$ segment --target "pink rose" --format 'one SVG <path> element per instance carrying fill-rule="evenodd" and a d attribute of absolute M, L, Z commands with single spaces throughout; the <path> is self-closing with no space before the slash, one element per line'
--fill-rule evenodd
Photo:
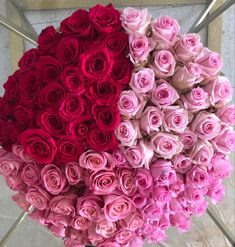
<path fill-rule="evenodd" d="M 65 247 L 84 247 L 84 245 L 79 244 L 79 242 L 73 239 L 69 238 L 68 238 L 64 240 L 64 243 Z"/>
<path fill-rule="evenodd" d="M 131 231 L 135 231 L 139 229 L 139 228 L 143 226 L 144 223 L 142 215 L 140 212 L 136 211 L 129 215 L 127 217 L 120 221 L 120 223 L 121 227 L 127 229 Z"/>
<path fill-rule="evenodd" d="M 79 183 L 83 178 L 84 172 L 83 168 L 81 168 L 77 162 L 70 162 L 65 165 L 65 175 L 70 185 L 75 185 Z"/>
<path fill-rule="evenodd" d="M 179 137 L 181 142 L 184 146 L 184 149 L 190 149 L 194 146 L 197 141 L 197 136 L 191 131 L 187 128 L 186 128 L 184 132 L 181 134 L 179 134 Z"/>
<path fill-rule="evenodd" d="M 175 198 L 182 192 L 185 190 L 184 178 L 182 174 L 177 174 L 176 181 L 173 183 L 169 185 L 169 190 L 171 194 L 172 197 Z"/>
<path fill-rule="evenodd" d="M 130 240 L 135 238 L 136 236 L 136 234 L 132 231 L 126 229 L 122 229 L 124 230 L 121 230 L 116 234 L 115 239 L 118 243 L 124 245 L 124 244 L 128 244 Z"/>
<path fill-rule="evenodd" d="M 187 217 L 183 214 L 177 213 L 175 214 L 171 214 L 170 216 L 170 220 L 171 224 L 177 228 L 179 232 L 187 232 L 191 226 L 191 222 L 190 218 Z"/>
<path fill-rule="evenodd" d="M 65 195 L 63 196 L 56 196 L 51 199 L 50 204 L 50 209 L 54 212 L 60 214 L 74 217 L 75 215 L 75 209 L 74 205 L 75 203 L 76 195 Z"/>
<path fill-rule="evenodd" d="M 152 195 L 153 197 L 159 205 L 164 205 L 168 203 L 171 199 L 171 192 L 168 190 L 166 186 L 161 186 L 157 185 L 153 188 Z"/>
<path fill-rule="evenodd" d="M 143 34 L 145 34 L 147 30 L 147 28 L 151 21 L 151 15 L 148 13 L 148 9 L 137 9 L 130 7 L 126 7 L 128 8 L 124 8 L 121 16 L 122 24 L 122 25 L 128 33 L 132 33 L 137 32 Z"/>
<path fill-rule="evenodd" d="M 61 228 L 65 228 L 69 225 L 70 225 L 71 218 L 67 216 L 55 213 L 55 212 L 50 211 L 48 215 L 46 220 L 48 224 L 49 223 L 52 224 L 57 227 Z"/>
<path fill-rule="evenodd" d="M 184 194 L 187 200 L 191 205 L 192 203 L 192 208 L 195 205 L 199 204 L 204 201 L 204 194 L 205 194 L 203 190 L 201 189 L 196 188 L 192 186 L 187 187 L 184 192 Z"/>
<path fill-rule="evenodd" d="M 17 144 L 13 144 L 12 148 L 12 152 L 19 157 L 21 157 L 19 158 L 26 162 L 32 162 L 34 161 L 33 158 L 32 158 L 27 154 L 26 153 L 24 149 L 21 145 Z"/>
<path fill-rule="evenodd" d="M 157 244 L 167 239 L 167 236 L 164 231 L 160 229 L 157 229 L 152 232 L 151 233 L 149 236 L 147 236 L 148 241 L 151 243 L 155 243 Z"/>
<path fill-rule="evenodd" d="M 223 64 L 222 60 L 219 54 L 215 52 L 210 51 L 208 48 L 204 47 L 200 53 L 197 56 L 195 60 L 195 62 L 199 64 L 202 70 L 202 75 L 208 77 L 210 77 L 216 75 L 219 71 L 222 68 Z"/>
<path fill-rule="evenodd" d="M 200 41 L 200 35 L 194 33 L 190 33 L 182 36 L 180 38 L 177 42 L 174 47 L 175 56 L 178 61 L 185 63 L 187 63 L 196 57 L 196 55 L 200 52 L 202 48 L 202 44 Z"/>
<path fill-rule="evenodd" d="M 164 159 L 171 159 L 175 154 L 179 154 L 182 151 L 183 145 L 180 141 L 178 137 L 178 136 L 166 133 L 160 132 L 157 133 L 157 134 L 153 136 L 151 142 L 154 152 Z"/>
<path fill-rule="evenodd" d="M 206 168 L 198 166 L 194 166 L 186 175 L 186 179 L 187 183 L 191 184 L 197 187 L 198 188 L 203 188 L 208 186 L 209 182 L 209 176 Z"/>
<path fill-rule="evenodd" d="M 153 179 L 149 170 L 145 168 L 139 168 L 137 169 L 136 170 L 136 178 L 135 176 L 136 185 L 138 189 L 139 193 L 145 196 L 147 196 L 150 192 L 152 188 L 153 180 Z M 137 199 L 136 197 L 135 199 Z"/>
<path fill-rule="evenodd" d="M 209 95 L 211 104 L 214 105 L 218 104 L 220 105 L 224 105 L 232 100 L 233 89 L 231 83 L 227 78 L 222 76 L 217 76 L 219 77 L 216 77 L 209 79 L 205 82 L 206 84 L 204 87 L 204 89 L 208 94 Z"/>
<path fill-rule="evenodd" d="M 209 105 L 208 93 L 203 90 L 205 89 L 198 87 L 196 88 L 194 88 L 189 92 L 184 95 L 181 96 L 181 98 L 184 108 L 189 111 L 194 113 L 195 112 L 208 108 L 210 104 Z"/>
<path fill-rule="evenodd" d="M 127 196 L 121 195 L 108 195 L 104 197 L 105 206 L 104 207 L 104 213 L 107 220 L 111 222 L 115 222 L 115 221 L 123 219 L 129 215 L 133 210 L 133 206 L 132 202 Z"/>
<path fill-rule="evenodd" d="M 176 68 L 176 71 L 174 75 L 173 75 L 170 83 L 176 88 L 180 90 L 188 89 L 193 87 L 195 84 L 200 83 L 203 79 L 202 75 L 201 77 L 201 72 L 202 72 L 200 67 L 198 64 L 190 62 L 186 65 L 185 66 Z"/>
<path fill-rule="evenodd" d="M 162 217 L 163 213 L 163 208 L 161 204 L 160 206 L 157 202 L 151 201 L 149 201 L 144 208 L 143 207 L 142 213 L 145 219 L 152 221 L 156 221 L 160 219 Z"/>
<path fill-rule="evenodd" d="M 22 180 L 28 185 L 36 185 L 40 184 L 41 180 L 41 173 L 40 175 L 41 170 L 38 166 L 37 164 L 31 163 L 27 163 L 29 164 L 25 164 L 22 170 L 21 175 Z"/>
<path fill-rule="evenodd" d="M 88 240 L 88 231 L 84 231 L 74 229 L 74 228 L 71 227 L 69 228 L 68 229 L 67 239 L 68 238 L 78 241 L 76 242 L 82 245 L 82 247 L 87 243 L 90 243 L 90 240 Z M 90 228 L 94 229 L 95 228 L 91 226 L 91 227 L 87 229 L 89 230 Z"/>
<path fill-rule="evenodd" d="M 221 108 L 217 113 L 217 115 L 223 123 L 223 124 L 230 125 L 235 125 L 235 106 L 234 104 L 232 105 L 227 105 Z"/>
<path fill-rule="evenodd" d="M 192 165 L 192 161 L 190 157 L 187 157 L 182 154 L 177 154 L 179 155 L 175 155 L 172 160 L 174 168 L 177 172 L 185 174 L 183 173 L 185 173 L 189 170 L 191 169 Z"/>
<path fill-rule="evenodd" d="M 142 247 L 144 245 L 144 241 L 143 237 L 137 237 L 136 235 L 136 237 L 130 240 L 129 243 L 129 247 Z"/>
<path fill-rule="evenodd" d="M 168 16 L 159 16 L 157 19 L 153 20 L 152 24 L 153 38 L 159 45 L 160 48 L 169 48 L 173 46 L 176 40 L 177 35 L 180 29 L 180 27 L 177 21 L 177 20 L 174 19 Z"/>
<path fill-rule="evenodd" d="M 153 55 L 154 59 L 152 64 L 151 67 L 154 71 L 156 76 L 160 78 L 165 78 L 169 77 L 173 75 L 175 71 L 175 67 L 176 63 L 175 59 L 173 55 L 170 51 L 166 50 L 159 50 L 161 51 L 156 51 Z"/>
<path fill-rule="evenodd" d="M 152 69 L 148 68 L 142 68 L 142 69 L 135 73 L 133 73 L 131 80 L 129 85 L 135 93 L 142 94 L 146 93 L 152 90 L 155 85 L 155 77 L 154 72 Z"/>
<path fill-rule="evenodd" d="M 216 204 L 220 203 L 223 199 L 225 195 L 225 191 L 223 185 L 222 186 L 221 182 L 218 182 L 216 183 L 208 189 L 207 196 L 211 198 L 211 202 L 214 204 Z"/>
<path fill-rule="evenodd" d="M 206 213 L 207 208 L 209 203 L 204 199 L 201 203 L 194 205 L 189 206 L 189 208 L 193 214 L 195 214 L 197 216 L 201 216 L 205 213 Z"/>
<path fill-rule="evenodd" d="M 21 208 L 26 212 L 30 211 L 29 210 L 30 204 L 26 199 L 25 194 L 21 193 L 19 193 L 12 196 L 13 201 L 15 201 L 17 205 Z"/>
<path fill-rule="evenodd" d="M 78 230 L 82 230 L 82 231 L 86 230 L 90 227 L 91 223 L 89 220 L 81 216 L 77 216 L 71 220 L 71 225 L 74 229 Z"/>
<path fill-rule="evenodd" d="M 114 150 L 112 156 L 117 167 L 129 167 L 128 160 L 127 162 L 126 158 L 124 154 L 124 151 L 120 148 L 116 148 L 118 149 Z"/>
<path fill-rule="evenodd" d="M 180 197 L 178 196 L 176 200 L 176 198 L 172 198 L 172 199 L 169 203 L 169 210 L 170 214 L 181 213 L 183 209 L 182 210 L 182 206 L 179 200 Z"/>
<path fill-rule="evenodd" d="M 21 178 L 20 174 L 18 173 L 17 175 L 9 174 L 10 175 L 5 175 L 4 178 L 7 185 L 11 190 L 15 191 L 19 191 L 23 189 L 24 189 L 25 185 L 25 184 Z"/>
<path fill-rule="evenodd" d="M 0 174 L 5 175 L 10 175 L 8 174 L 16 175 L 23 164 L 21 160 L 14 154 L 10 152 L 6 153 L 2 153 L 5 154 L 1 156 L 0 159 Z"/>
<path fill-rule="evenodd" d="M 47 211 L 46 213 L 44 209 L 43 211 L 35 208 L 32 212 L 28 214 L 30 218 L 34 220 L 38 223 L 43 225 L 47 225 L 46 221 Z"/>
<path fill-rule="evenodd" d="M 111 247 L 120 247 L 120 243 L 119 245 L 115 240 L 115 242 L 107 240 L 107 241 L 104 242 L 97 245 L 97 247 L 108 247 L 106 246 Z"/>
<path fill-rule="evenodd" d="M 179 96 L 177 92 L 170 84 L 163 80 L 162 80 L 160 85 L 157 86 L 152 92 L 151 97 L 151 101 L 156 105 L 161 107 L 163 106 L 167 106 L 172 105 L 175 101 L 179 99 Z"/>
<path fill-rule="evenodd" d="M 92 224 L 91 227 L 88 228 L 88 234 L 89 242 L 95 244 L 103 243 L 104 242 L 104 238 L 100 235 L 96 233 L 95 224 Z M 83 245 L 87 244 L 88 241 L 85 241 L 87 242 Z"/>
<path fill-rule="evenodd" d="M 146 205 L 147 201 L 146 195 L 143 195 L 139 193 L 136 193 L 132 198 L 133 203 L 136 208 L 142 208 Z"/>
<path fill-rule="evenodd" d="M 202 111 L 197 114 L 191 122 L 190 129 L 193 132 L 199 137 L 203 140 L 210 140 L 217 136 L 220 132 L 221 129 L 220 122 L 219 118 L 214 114 L 204 111 Z"/>
<path fill-rule="evenodd" d="M 64 238 L 65 236 L 66 238 L 67 233 L 66 228 L 62 227 L 58 227 L 54 225 L 50 225 L 48 228 L 49 231 L 54 235 L 58 237 Z"/>
<path fill-rule="evenodd" d="M 140 119 L 140 125 L 141 129 L 145 131 L 148 134 L 150 134 L 151 131 L 159 131 L 160 127 L 161 127 L 163 118 L 163 114 L 161 110 L 156 107 L 150 106 L 148 106 L 144 111 L 141 116 Z"/>
<path fill-rule="evenodd" d="M 152 164 L 150 168 L 150 171 L 154 181 L 160 186 L 167 186 L 173 183 L 176 179 L 176 173 L 174 169 L 173 168 L 171 161 L 168 161 L 159 159 L 152 163 Z"/>
<path fill-rule="evenodd" d="M 57 195 L 60 194 L 65 188 L 66 190 L 67 182 L 65 175 L 62 172 L 60 168 L 54 165 L 45 165 L 41 172 L 41 176 L 43 181 L 43 183 L 48 192 L 49 192 L 54 195 Z"/>
<path fill-rule="evenodd" d="M 165 230 L 169 228 L 171 225 L 169 218 L 169 214 L 164 214 L 159 221 L 158 225 L 161 230 Z"/>
<path fill-rule="evenodd" d="M 102 220 L 96 223 L 96 227 L 95 229 L 97 234 L 98 234 L 105 238 L 111 238 L 115 233 L 117 229 L 117 227 L 116 223 L 112 222 L 110 222 L 104 219 L 105 220 Z"/>

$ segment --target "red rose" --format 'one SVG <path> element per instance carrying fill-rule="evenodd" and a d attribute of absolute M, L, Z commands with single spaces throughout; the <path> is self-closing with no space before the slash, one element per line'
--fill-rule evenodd
<path fill-rule="evenodd" d="M 92 25 L 100 32 L 109 33 L 118 31 L 121 27 L 120 13 L 118 10 L 114 9 L 112 5 L 110 4 L 106 6 L 102 6 L 98 4 L 99 5 L 93 6 L 95 7 L 90 8 L 89 14 L 89 18 Z"/>
<path fill-rule="evenodd" d="M 116 129 L 120 122 L 120 113 L 116 105 L 97 105 L 97 104 L 92 107 L 92 113 L 94 117 L 95 121 L 97 125 L 101 130 L 110 131 Z"/>
<path fill-rule="evenodd" d="M 15 121 L 9 120 L 7 122 L 7 137 L 6 137 L 8 144 L 6 142 L 5 144 L 9 145 L 9 147 L 15 143 L 17 142 L 17 138 L 19 134 L 19 130 L 17 125 L 16 125 Z"/>
<path fill-rule="evenodd" d="M 24 148 L 26 153 L 36 161 L 36 162 L 45 164 L 50 163 L 52 162 L 56 153 L 57 149 L 56 144 L 53 138 L 46 132 L 42 130 L 38 129 L 28 129 L 20 134 L 18 137 L 18 141 Z"/>
<path fill-rule="evenodd" d="M 10 76 L 9 75 L 8 79 L 3 86 L 5 90 L 3 97 L 5 99 L 10 103 L 14 103 L 18 101 L 19 97 L 19 87 L 17 79 L 14 75 Z"/>
<path fill-rule="evenodd" d="M 51 56 L 41 56 L 37 64 L 37 74 L 40 75 L 40 78 L 43 83 L 46 83 L 57 82 L 58 80 L 62 69 L 60 63 L 56 59 Z"/>
<path fill-rule="evenodd" d="M 13 114 L 16 121 L 16 123 L 20 130 L 22 131 L 26 129 L 30 126 L 32 125 L 33 117 L 33 113 L 31 109 L 32 108 L 21 106 L 22 105 L 17 105 L 14 109 Z"/>
<path fill-rule="evenodd" d="M 0 99 L 0 118 L 4 118 L 10 115 L 11 113 L 11 109 L 9 105 L 9 104 L 5 98 L 4 100 L 1 96 Z"/>
<path fill-rule="evenodd" d="M 32 48 L 34 49 L 31 49 L 25 52 L 18 63 L 19 67 L 21 70 L 22 71 L 27 71 L 35 68 L 36 63 L 38 60 L 38 50 L 36 48 Z"/>
<path fill-rule="evenodd" d="M 7 120 L 0 119 L 0 144 L 1 144 L 6 140 L 8 132 L 7 131 Z"/>

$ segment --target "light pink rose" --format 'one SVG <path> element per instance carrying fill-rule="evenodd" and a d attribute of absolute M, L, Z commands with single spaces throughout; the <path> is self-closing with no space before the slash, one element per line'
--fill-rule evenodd
<path fill-rule="evenodd" d="M 191 222 L 190 218 L 185 216 L 184 214 L 177 213 L 175 214 L 171 214 L 170 216 L 170 220 L 171 224 L 177 228 L 179 232 L 187 232 L 191 226 Z"/>
<path fill-rule="evenodd" d="M 158 204 L 157 202 L 153 201 L 149 201 L 143 209 L 142 212 L 144 218 L 151 221 L 155 221 L 159 220 L 162 216 L 164 212 L 163 210 L 163 206 Z"/>
<path fill-rule="evenodd" d="M 223 124 L 230 125 L 235 125 L 235 106 L 234 104 L 232 105 L 227 105 L 221 108 L 217 113 L 217 115 L 223 123 Z"/>
<path fill-rule="evenodd" d="M 51 212 L 52 211 L 59 214 L 66 215 L 74 217 L 75 215 L 75 208 L 74 204 L 75 204 L 76 195 L 62 195 L 64 196 L 59 195 L 52 198 L 49 205 L 50 205 Z"/>
<path fill-rule="evenodd" d="M 157 185 L 153 188 L 152 195 L 153 197 L 159 205 L 164 205 L 168 203 L 171 199 L 171 192 L 168 190 L 166 186 L 161 186 Z"/>
<path fill-rule="evenodd" d="M 159 131 L 160 127 L 161 127 L 163 118 L 163 114 L 161 110 L 156 107 L 152 106 L 148 106 L 144 111 L 141 116 L 140 119 L 140 125 L 141 129 L 145 131 L 148 134 L 150 134 L 151 131 Z"/>
<path fill-rule="evenodd" d="M 160 85 L 157 86 L 152 92 L 151 97 L 151 101 L 156 105 L 161 107 L 163 106 L 167 106 L 172 105 L 175 101 L 179 99 L 179 96 L 177 92 L 170 84 L 163 80 L 162 80 Z"/>
<path fill-rule="evenodd" d="M 191 158 L 193 163 L 197 165 L 208 166 L 214 154 L 214 150 L 212 145 L 210 142 L 206 141 L 198 140 L 194 147 L 192 149 L 190 153 L 190 158 Z"/>
<path fill-rule="evenodd" d="M 198 188 L 191 186 L 187 187 L 184 192 L 184 195 L 189 203 L 193 205 L 202 203 L 204 200 L 204 194 L 205 194 L 203 190 Z"/>
<path fill-rule="evenodd" d="M 185 190 L 184 178 L 183 175 L 177 173 L 176 181 L 169 185 L 169 191 L 170 191 L 173 198 L 176 198 L 179 194 Z"/>
<path fill-rule="evenodd" d="M 160 186 L 168 186 L 174 182 L 175 182 L 176 178 L 176 173 L 174 169 L 173 168 L 171 161 L 168 161 L 159 159 L 152 163 L 152 164 L 150 168 L 150 171 L 154 181 Z"/>
<path fill-rule="evenodd" d="M 30 204 L 26 199 L 25 194 L 21 193 L 18 193 L 12 196 L 13 201 L 15 201 L 17 205 L 21 208 L 26 212 L 30 211 L 29 210 Z"/>
<path fill-rule="evenodd" d="M 18 175 L 8 174 L 10 175 L 5 175 L 4 178 L 7 185 L 11 190 L 15 191 L 19 191 L 23 189 L 24 189 L 25 185 L 25 184 L 21 178 L 20 173 L 16 174 Z"/>
<path fill-rule="evenodd" d="M 129 85 L 135 93 L 142 94 L 146 93 L 150 91 L 154 88 L 155 84 L 155 77 L 154 72 L 152 69 L 148 68 L 142 68 L 142 69 L 135 73 L 133 73 L 131 80 Z"/>
<path fill-rule="evenodd" d="M 207 196 L 211 198 L 211 202 L 214 204 L 216 204 L 220 203 L 223 199 L 225 195 L 225 191 L 223 185 L 219 181 L 216 183 L 208 189 Z"/>
<path fill-rule="evenodd" d="M 96 227 L 95 229 L 97 234 L 98 234 L 105 238 L 111 238 L 115 233 L 117 229 L 116 223 L 114 222 L 110 222 L 104 219 L 104 220 L 99 221 L 96 223 Z"/>
<path fill-rule="evenodd" d="M 195 62 L 199 64 L 202 70 L 202 75 L 208 77 L 210 77 L 216 75 L 219 71 L 222 68 L 223 64 L 222 60 L 219 54 L 215 52 L 210 51 L 208 48 L 204 47 L 200 53 L 197 56 L 195 60 Z"/>
<path fill-rule="evenodd" d="M 157 133 L 157 134 L 153 136 L 151 141 L 154 152 L 161 157 L 165 159 L 171 159 L 174 155 L 178 154 L 182 151 L 183 145 L 180 141 L 178 137 L 178 136 L 166 133 L 160 132 Z"/>
<path fill-rule="evenodd" d="M 182 108 L 175 107 L 173 108 L 174 107 L 167 109 L 169 108 L 164 109 L 164 117 L 163 126 L 167 132 L 171 131 L 179 133 L 183 133 L 188 124 L 189 120 L 188 115 L 188 111 Z"/>
<path fill-rule="evenodd" d="M 159 229 L 156 229 L 148 236 L 147 237 L 149 243 L 153 243 L 157 244 L 167 239 L 167 236 L 163 230 Z"/>
<path fill-rule="evenodd" d="M 187 128 L 186 128 L 184 132 L 181 134 L 179 134 L 179 137 L 181 142 L 184 146 L 184 149 L 190 149 L 194 146 L 197 141 L 197 136 L 191 131 Z"/>
<path fill-rule="evenodd" d="M 159 46 L 159 48 L 169 48 L 173 46 L 176 40 L 177 35 L 180 29 L 180 27 L 176 19 L 174 19 L 168 16 L 159 16 L 157 19 L 153 20 L 152 24 L 153 38 L 158 44 Z"/>
<path fill-rule="evenodd" d="M 71 221 L 71 226 L 77 230 L 83 230 L 83 231 L 88 229 L 90 227 L 91 223 L 89 220 L 84 217 L 80 216 L 78 216 L 74 217 Z"/>
<path fill-rule="evenodd" d="M 156 76 L 160 78 L 165 78 L 169 77 L 173 75 L 175 71 L 175 67 L 176 63 L 175 59 L 173 55 L 170 51 L 166 50 L 161 50 L 160 51 L 156 51 L 153 55 L 154 59 L 152 63 L 151 67 L 154 71 Z"/>
<path fill-rule="evenodd" d="M 148 12 L 148 9 L 137 9 L 130 7 L 126 7 L 128 8 L 124 8 L 122 13 L 121 15 L 122 25 L 128 33 L 132 33 L 137 32 L 143 34 L 145 34 L 149 25 L 151 21 L 151 16 Z"/>
<path fill-rule="evenodd" d="M 198 88 L 194 88 L 189 92 L 184 95 L 181 96 L 181 100 L 183 104 L 184 108 L 193 113 L 207 108 L 210 106 L 209 98 L 208 97 L 208 93 L 204 91 L 204 89 L 200 87 L 196 87 Z"/>
<path fill-rule="evenodd" d="M 133 210 L 133 204 L 131 200 L 126 196 L 122 195 L 108 195 L 104 197 L 105 206 L 104 207 L 104 213 L 107 220 L 111 222 L 115 222 L 115 221 L 123 219 L 129 215 Z"/>
<path fill-rule="evenodd" d="M 65 175 L 70 185 L 74 185 L 79 183 L 83 178 L 84 172 L 83 168 L 81 168 L 77 162 L 70 162 L 65 165 Z"/>
<path fill-rule="evenodd" d="M 66 228 L 62 227 L 58 227 L 54 225 L 50 225 L 48 228 L 49 231 L 54 235 L 58 237 L 64 238 L 65 236 L 66 238 L 67 233 Z"/>
<path fill-rule="evenodd" d="M 117 149 L 113 151 L 112 156 L 114 159 L 114 161 L 117 167 L 129 167 L 128 160 L 127 162 L 126 158 L 124 154 L 124 152 L 121 148 L 117 148 Z"/>
<path fill-rule="evenodd" d="M 50 195 L 44 190 L 40 187 L 31 187 L 28 191 L 26 195 L 26 200 L 32 205 L 36 208 L 40 210 L 42 210 L 46 209 L 50 199 Z"/>
<path fill-rule="evenodd" d="M 128 244 L 128 242 L 132 239 L 136 237 L 135 233 L 132 231 L 126 229 L 122 229 L 124 230 L 121 230 L 116 234 L 115 239 L 118 243 L 124 245 L 124 244 Z"/>
<path fill-rule="evenodd" d="M 142 215 L 140 212 L 136 211 L 137 212 L 134 212 L 122 220 L 120 220 L 120 224 L 122 228 L 127 229 L 131 231 L 135 231 L 139 229 L 139 228 L 143 226 L 144 223 Z"/>
<path fill-rule="evenodd" d="M 189 170 L 191 169 L 192 165 L 192 161 L 190 157 L 186 157 L 186 156 L 182 154 L 177 154 L 179 155 L 175 155 L 172 159 L 173 164 L 174 168 L 177 172 L 185 174 L 183 173 L 185 173 Z"/>
<path fill-rule="evenodd" d="M 178 41 L 176 43 L 174 47 L 175 56 L 177 60 L 184 63 L 189 63 L 187 62 L 192 61 L 201 50 L 202 48 L 202 44 L 200 41 L 200 35 L 199 35 L 195 33 L 190 33 L 188 34 L 182 35 Z"/>
<path fill-rule="evenodd" d="M 221 127 L 219 118 L 214 114 L 204 111 L 202 111 L 197 114 L 191 122 L 190 129 L 193 132 L 199 137 L 203 140 L 210 140 L 214 138 L 220 133 Z"/>
<path fill-rule="evenodd" d="M 7 153 L 3 153 L 1 154 L 5 154 L 0 157 L 0 174 L 5 175 L 5 176 L 8 175 L 12 174 L 13 175 L 17 175 L 18 172 L 20 168 L 21 168 L 23 164 L 22 160 L 19 158 L 14 154 L 10 152 Z"/>
<path fill-rule="evenodd" d="M 136 208 L 142 208 L 146 205 L 147 201 L 146 195 L 143 195 L 139 193 L 136 193 L 132 198 L 133 203 Z"/>
<path fill-rule="evenodd" d="M 200 67 L 198 64 L 190 62 L 186 65 L 185 66 L 176 68 L 176 71 L 172 78 L 170 82 L 174 87 L 180 90 L 182 90 L 192 88 L 195 84 L 200 83 L 203 79 L 202 75 L 201 77 L 201 72 L 202 72 Z"/>
<path fill-rule="evenodd" d="M 198 188 L 203 188 L 208 186 L 209 182 L 209 176 L 206 168 L 198 166 L 194 166 L 186 175 L 186 179 L 187 183 L 197 187 Z"/>
<path fill-rule="evenodd" d="M 137 188 L 138 188 L 139 193 L 145 196 L 146 196 L 150 193 L 152 189 L 153 179 L 149 170 L 144 168 L 138 168 L 136 171 L 136 175 L 135 179 Z"/>
<path fill-rule="evenodd" d="M 224 105 L 232 100 L 233 89 L 231 83 L 226 77 L 222 76 L 218 76 L 213 78 L 212 78 L 205 81 L 205 84 L 204 89 L 208 94 L 209 95 L 211 104 L 214 105 L 218 104 L 220 105 Z"/>
<path fill-rule="evenodd" d="M 41 173 L 40 175 L 41 170 L 38 166 L 37 164 L 31 163 L 27 163 L 29 164 L 25 164 L 22 170 L 21 175 L 22 180 L 28 185 L 38 185 L 41 181 Z"/>
<path fill-rule="evenodd" d="M 43 181 L 43 183 L 48 192 L 49 192 L 54 195 L 58 195 L 59 194 L 64 190 L 68 189 L 67 182 L 67 180 L 65 176 L 62 172 L 60 168 L 54 165 L 45 165 L 41 172 L 41 177 Z"/>
<path fill-rule="evenodd" d="M 13 144 L 12 148 L 12 152 L 16 155 L 22 160 L 26 162 L 34 162 L 33 158 L 32 158 L 27 154 L 26 153 L 23 147 L 19 144 Z"/>

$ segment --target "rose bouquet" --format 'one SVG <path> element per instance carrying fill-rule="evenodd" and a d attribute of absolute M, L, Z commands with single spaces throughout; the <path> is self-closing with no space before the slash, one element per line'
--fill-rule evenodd
<path fill-rule="evenodd" d="M 65 246 L 70 247 L 94 244 L 98 247 L 113 246 L 137 247 L 143 245 L 145 239 L 155 244 L 166 239 L 165 230 L 172 226 L 183 232 L 189 230 L 192 215 L 200 216 L 206 211 L 208 204 L 207 197 L 215 204 L 221 201 L 225 193 L 222 182 L 233 171 L 228 156 L 235 148 L 235 133 L 230 125 L 235 125 L 235 106 L 227 104 L 232 100 L 232 86 L 228 79 L 218 74 L 223 65 L 220 56 L 202 45 L 199 34 L 179 34 L 180 27 L 176 20 L 163 15 L 153 20 L 147 9 L 126 8 L 120 12 L 111 5 L 105 6 L 97 5 L 88 11 L 80 9 L 61 22 L 59 29 L 49 26 L 40 33 L 38 40 L 38 47 L 25 52 L 19 62 L 19 69 L 10 76 L 4 85 L 5 93 L 0 99 L 0 171 L 10 189 L 18 192 L 12 199 L 27 212 L 31 204 L 34 208 L 29 216 L 46 227 L 55 235 L 64 239 Z"/>

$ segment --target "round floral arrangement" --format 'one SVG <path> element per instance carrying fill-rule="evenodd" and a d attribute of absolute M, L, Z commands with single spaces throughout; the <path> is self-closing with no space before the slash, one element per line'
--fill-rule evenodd
<path fill-rule="evenodd" d="M 4 85 L 5 92 L 0 101 L 0 171 L 10 189 L 18 192 L 12 199 L 27 212 L 31 204 L 35 209 L 28 215 L 46 227 L 55 235 L 64 239 L 65 247 L 78 247 L 91 243 L 98 247 L 134 247 L 143 246 L 144 240 L 157 244 L 167 238 L 165 231 L 172 226 L 183 232 L 188 231 L 191 223 L 191 216 L 204 214 L 208 205 L 208 197 L 215 204 L 222 200 L 225 192 L 221 181 L 229 176 L 232 170 L 228 155 L 235 150 L 235 133 L 230 125 L 235 125 L 235 106 L 227 104 L 232 100 L 232 86 L 228 79 L 218 74 L 223 65 L 220 56 L 202 45 L 199 34 L 179 34 L 180 27 L 177 21 L 167 16 L 161 16 L 153 20 L 147 9 L 126 8 L 121 12 L 111 5 L 105 6 L 97 5 L 88 11 L 80 9 L 61 22 L 59 29 L 49 26 L 40 33 L 38 40 L 38 47 L 25 52 L 19 62 L 19 69 L 10 76 Z"/>

